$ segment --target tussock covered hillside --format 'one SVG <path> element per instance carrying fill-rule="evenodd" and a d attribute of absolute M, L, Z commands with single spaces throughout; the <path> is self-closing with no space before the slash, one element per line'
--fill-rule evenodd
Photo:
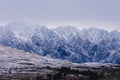
<path fill-rule="evenodd" d="M 47 57 L 45 57 L 35 54 L 31 54 L 23 51 L 8 47 L 0 46 L 0 68 L 8 68 L 17 67 L 32 66 L 44 67 L 48 66 L 53 67 L 68 66 L 70 66 L 73 64 L 69 62 L 56 59 L 52 59 Z"/>

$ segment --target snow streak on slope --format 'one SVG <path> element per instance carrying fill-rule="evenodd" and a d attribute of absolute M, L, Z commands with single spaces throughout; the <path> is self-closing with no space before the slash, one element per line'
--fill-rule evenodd
<path fill-rule="evenodd" d="M 53 29 L 54 32 L 62 38 L 66 40 L 67 41 L 68 41 L 73 38 L 76 37 L 80 36 L 79 35 L 79 31 L 80 32 L 77 28 L 69 26 L 65 26 L 63 27 L 59 27 L 55 29 Z"/>

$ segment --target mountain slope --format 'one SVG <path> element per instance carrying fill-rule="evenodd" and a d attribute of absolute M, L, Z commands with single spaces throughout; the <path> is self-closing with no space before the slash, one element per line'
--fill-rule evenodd
<path fill-rule="evenodd" d="M 69 40 L 75 37 L 78 37 L 80 32 L 77 28 L 70 26 L 61 26 L 63 27 L 59 27 L 55 29 L 52 30 L 56 33 L 56 34 L 64 40 L 68 42 L 69 42 Z"/>
<path fill-rule="evenodd" d="M 111 63 L 120 64 L 120 32 L 115 31 L 109 32 L 101 29 L 93 28 L 84 29 L 80 31 L 79 29 L 72 27 L 69 26 L 65 27 L 61 27 L 54 29 L 48 29 L 47 27 L 43 26 L 27 24 L 15 23 L 7 25 L 4 27 L 0 27 L 0 44 L 11 47 L 19 49 L 27 52 L 34 53 L 44 56 L 55 58 L 57 58 L 74 62 L 82 63 L 85 62 L 94 62 Z"/>
<path fill-rule="evenodd" d="M 40 67 L 48 67 L 46 66 L 55 67 L 65 66 L 69 66 L 74 65 L 70 62 L 64 61 L 58 59 L 54 59 L 46 57 L 41 56 L 36 54 L 32 54 L 19 50 L 8 47 L 0 46 L 0 68 L 5 68 L 20 67 L 28 66 L 32 65 Z"/>

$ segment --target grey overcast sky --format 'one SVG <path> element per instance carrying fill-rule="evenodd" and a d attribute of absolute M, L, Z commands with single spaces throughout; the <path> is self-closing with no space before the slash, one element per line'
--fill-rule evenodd
<path fill-rule="evenodd" d="M 3 25 L 13 22 L 21 22 L 35 24 L 45 25 L 51 28 L 51 27 L 64 26 L 62 25 L 67 26 L 67 25 L 76 26 L 80 28 L 80 29 L 90 27 L 95 27 L 102 28 L 110 30 L 115 29 L 119 29 L 120 27 L 120 0 L 0 0 L 0 24 Z"/>

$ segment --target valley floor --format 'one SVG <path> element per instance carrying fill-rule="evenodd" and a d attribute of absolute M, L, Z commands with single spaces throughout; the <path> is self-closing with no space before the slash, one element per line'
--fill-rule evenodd
<path fill-rule="evenodd" d="M 0 75 L 0 80 L 120 80 L 120 67 L 111 68 L 113 67 L 111 67 L 107 68 L 109 67 L 104 67 L 104 66 L 99 68 L 95 68 L 81 67 L 77 67 L 73 68 L 67 67 L 55 68 L 51 68 L 48 66 L 43 68 L 34 67 L 36 68 L 27 69 L 29 68 L 15 69 L 10 69 L 8 72 L 6 69 L 6 74 L 4 71 L 4 73 Z"/>

